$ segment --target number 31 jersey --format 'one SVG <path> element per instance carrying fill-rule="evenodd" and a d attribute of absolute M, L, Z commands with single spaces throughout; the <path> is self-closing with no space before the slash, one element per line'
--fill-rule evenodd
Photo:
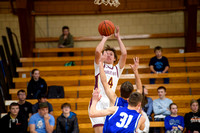
<path fill-rule="evenodd" d="M 118 82 L 119 79 L 121 75 L 124 68 L 120 69 L 119 62 L 118 64 L 114 66 L 110 64 L 105 64 L 104 62 L 104 71 L 106 75 L 107 79 L 107 82 L 109 86 L 113 91 L 114 92 L 115 92 Z M 103 98 L 107 98 L 107 96 L 104 90 L 104 88 L 101 82 L 100 75 L 99 65 L 97 65 L 94 61 L 95 73 L 95 88 L 97 88 L 97 87 L 101 90 L 100 93 L 101 94 Z"/>
<path fill-rule="evenodd" d="M 103 133 L 135 133 L 136 131 L 137 126 L 140 118 L 141 118 L 141 114 L 140 114 L 135 110 L 131 110 L 126 107 L 118 107 L 118 108 L 115 113 L 106 117 L 106 120 L 104 124 Z"/>

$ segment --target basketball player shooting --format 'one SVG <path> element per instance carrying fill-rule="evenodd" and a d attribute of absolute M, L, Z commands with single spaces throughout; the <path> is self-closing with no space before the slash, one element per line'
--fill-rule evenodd
<path fill-rule="evenodd" d="M 94 68 L 95 66 L 95 88 L 99 87 L 98 88 L 102 91 L 100 92 L 102 96 L 101 100 L 97 102 L 97 104 L 96 108 L 99 110 L 105 109 L 109 107 L 110 107 L 110 102 L 105 92 L 102 84 L 100 79 L 99 64 L 100 59 L 103 51 L 107 53 L 107 57 L 105 61 L 104 62 L 104 70 L 107 78 L 107 82 L 110 88 L 114 92 L 115 92 L 118 82 L 120 76 L 124 68 L 126 62 L 127 52 L 125 47 L 120 37 L 119 28 L 120 27 L 116 27 L 116 31 L 114 34 L 119 44 L 121 55 L 119 61 L 117 65 L 113 66 L 114 62 L 117 61 L 117 55 L 115 49 L 108 46 L 104 49 L 103 49 L 106 42 L 109 37 L 110 36 L 103 36 L 101 41 L 96 48 L 95 55 Z M 103 117 L 91 118 L 90 118 L 92 125 L 94 129 L 95 133 L 102 133 L 105 120 L 105 117 L 101 116 Z"/>
<path fill-rule="evenodd" d="M 120 93 L 121 97 L 117 97 L 116 93 L 112 91 L 107 83 L 107 81 L 105 73 L 103 67 L 103 63 L 106 59 L 107 58 L 107 54 L 108 53 L 104 52 L 101 57 L 100 60 L 99 65 L 100 63 L 100 75 L 101 83 L 102 83 L 105 90 L 105 92 L 110 101 L 110 106 L 121 106 L 126 107 L 128 106 L 128 102 L 127 101 L 129 96 L 132 92 L 134 89 L 132 84 L 128 81 L 124 82 L 121 86 L 120 89 Z M 133 58 L 134 64 L 129 64 L 135 75 L 135 79 L 136 83 L 137 91 L 138 92 L 141 94 L 142 94 L 142 84 L 141 79 L 140 79 L 138 70 L 139 64 L 139 58 L 137 57 L 135 58 Z"/>

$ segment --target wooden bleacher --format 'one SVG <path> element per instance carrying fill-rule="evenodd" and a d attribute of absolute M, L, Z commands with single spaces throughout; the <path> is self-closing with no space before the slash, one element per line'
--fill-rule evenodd
<path fill-rule="evenodd" d="M 37 48 L 33 49 L 33 52 L 36 57 L 47 57 L 51 56 L 51 57 L 55 56 L 59 56 L 56 54 L 60 52 L 65 53 L 74 52 L 74 55 L 77 56 L 93 56 L 95 51 L 95 48 L 92 48 L 89 47 L 85 48 L 45 48 L 41 49 Z M 126 47 L 128 55 L 129 54 L 144 54 L 142 53 L 146 54 L 149 53 L 149 54 L 153 53 L 154 50 L 152 48 L 151 50 L 149 46 L 134 46 L 130 47 Z M 165 48 L 163 49 L 163 53 L 178 53 L 179 51 L 179 49 L 184 49 L 181 47 L 177 48 Z M 119 47 L 115 47 L 115 48 L 117 52 L 117 54 L 120 54 L 120 51 Z"/>
<path fill-rule="evenodd" d="M 21 62 L 23 67 L 32 66 L 64 66 L 65 63 L 70 61 L 74 61 L 76 65 L 92 65 L 94 62 L 94 56 L 76 56 L 72 57 L 49 57 L 31 58 L 20 58 L 20 62 Z M 165 54 L 166 57 L 168 57 L 169 61 L 175 62 L 173 61 L 182 62 L 186 61 L 186 62 L 190 61 L 190 62 L 194 61 L 198 61 L 200 58 L 200 53 L 181 53 L 183 54 L 177 53 L 168 53 L 170 54 Z M 137 56 L 138 57 L 140 58 L 140 63 L 148 62 L 149 61 L 151 57 L 156 56 L 153 54 L 133 54 L 127 56 L 127 63 L 132 63 L 132 58 Z"/>
<path fill-rule="evenodd" d="M 66 98 L 62 99 L 48 99 L 49 102 L 52 103 L 54 110 L 54 115 L 56 119 L 61 113 L 60 107 L 62 103 L 66 102 L 66 101 L 70 103 L 72 105 L 72 109 L 77 115 L 79 123 L 79 125 L 88 123 L 86 127 L 83 127 L 83 129 L 85 128 L 92 129 L 90 121 L 88 115 L 88 110 L 86 109 L 88 106 L 90 99 L 91 98 L 74 98 L 76 99 L 70 98 Z M 183 115 L 188 112 L 190 111 L 190 100 L 193 99 L 198 99 L 200 96 L 200 95 L 182 95 L 180 96 L 166 96 L 169 98 L 173 100 L 173 102 L 177 103 L 178 107 L 178 109 L 179 115 Z M 159 123 L 155 122 L 151 122 L 151 127 L 164 127 L 163 122 Z M 10 105 L 11 102 L 17 102 L 17 100 L 8 100 L 5 102 L 6 106 Z M 37 102 L 37 100 L 26 100 L 33 104 Z M 158 98 L 158 96 L 152 96 L 152 98 L 153 100 Z M 80 130 L 82 130 L 82 126 L 80 126 Z M 59 109 L 60 110 L 55 110 L 55 109 Z"/>
<path fill-rule="evenodd" d="M 157 94 L 157 88 L 160 86 L 165 86 L 167 89 L 167 94 L 170 95 L 186 95 L 195 94 L 200 95 L 200 92 L 198 92 L 194 91 L 200 89 L 200 83 L 182 83 L 180 84 L 145 84 L 145 86 L 149 91 L 149 95 L 152 96 L 156 96 Z M 65 97 L 68 98 L 78 98 L 91 97 L 91 96 L 94 86 L 90 85 L 92 86 L 64 86 Z M 18 90 L 22 89 L 26 91 L 27 91 L 27 88 L 19 88 L 17 89 L 11 89 L 9 90 L 9 94 L 11 94 L 13 100 L 16 100 L 17 98 L 17 94 L 16 96 Z M 118 85 L 116 91 L 116 93 L 119 97 L 119 93 L 120 85 Z M 181 90 L 181 93 L 179 93 L 179 91 L 176 90 Z M 136 87 L 134 84 L 134 88 L 136 89 Z M 194 93 L 195 92 L 197 93 Z"/>
<path fill-rule="evenodd" d="M 22 74 L 26 74 L 26 77 L 31 77 L 31 71 L 36 68 L 40 70 L 40 74 L 44 76 L 55 76 L 60 75 L 64 76 L 75 75 L 83 75 L 94 74 L 94 66 L 92 65 L 85 65 L 83 66 L 51 66 L 33 67 L 19 67 L 15 70 L 19 73 L 19 77 L 22 77 Z M 180 68 L 189 71 L 193 71 L 190 69 L 195 68 L 196 71 L 199 70 L 200 62 L 177 62 L 173 62 L 171 63 L 170 64 L 170 68 L 169 72 L 174 72 L 178 71 Z M 147 64 L 140 64 L 139 69 L 141 73 L 142 70 L 142 73 L 149 73 L 149 65 Z M 123 73 L 130 73 L 130 69 L 131 69 L 129 65 L 126 65 L 124 69 Z M 179 69 L 177 69 L 178 67 Z M 70 74 L 69 72 L 70 70 Z"/>
<path fill-rule="evenodd" d="M 77 113 L 79 123 L 80 133 L 93 132 L 90 121 L 88 115 L 88 105 L 92 94 L 94 82 L 94 52 L 95 48 L 66 48 L 62 49 L 56 48 L 54 49 L 34 49 L 34 54 L 39 57 L 31 58 L 21 58 L 20 61 L 23 65 L 23 67 L 18 67 L 17 72 L 19 73 L 19 77 L 14 78 L 13 80 L 15 84 L 15 89 L 10 89 L 9 93 L 12 95 L 12 99 L 17 100 L 16 93 L 19 89 L 23 89 L 26 91 L 27 84 L 30 79 L 30 73 L 33 68 L 36 68 L 40 70 L 41 77 L 45 79 L 48 85 L 60 85 L 64 86 L 65 95 L 65 99 L 47 99 L 53 105 L 55 118 L 61 114 L 60 107 L 62 103 L 67 102 L 71 103 L 73 112 Z M 189 104 L 191 99 L 198 99 L 200 96 L 200 53 L 185 53 L 181 54 L 177 52 L 179 48 L 170 48 L 163 51 L 168 51 L 163 55 L 169 58 L 170 65 L 170 69 L 168 74 L 150 74 L 149 72 L 148 63 L 150 58 L 154 56 L 153 50 L 148 47 L 141 47 L 129 48 L 128 53 L 127 60 L 127 64 L 133 63 L 132 58 L 136 56 L 140 58 L 140 66 L 139 70 L 141 79 L 143 84 L 149 89 L 149 96 L 154 99 L 158 98 L 157 93 L 157 88 L 160 86 L 165 86 L 167 89 L 167 97 L 173 100 L 178 105 L 179 109 L 179 114 L 182 115 L 190 111 Z M 119 97 L 119 91 L 120 86 L 123 82 L 128 80 L 134 83 L 134 76 L 128 65 L 126 65 L 123 74 L 120 79 L 118 85 L 116 93 Z M 56 57 L 58 52 L 75 52 L 75 57 Z M 164 127 L 164 122 L 151 122 L 151 127 Z M 75 61 L 76 66 L 65 67 L 64 64 L 70 61 Z M 157 83 L 153 85 L 149 84 L 149 78 L 157 78 L 156 82 Z M 170 78 L 170 84 L 163 84 L 163 79 L 168 77 Z M 27 100 L 35 104 L 38 100 Z M 21 78 L 23 74 L 26 74 L 26 78 Z M 12 100 L 10 101 L 5 101 L 7 106 Z"/>

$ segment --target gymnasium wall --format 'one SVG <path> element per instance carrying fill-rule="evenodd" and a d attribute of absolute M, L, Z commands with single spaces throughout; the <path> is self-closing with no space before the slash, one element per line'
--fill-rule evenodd
<path fill-rule="evenodd" d="M 184 32 L 184 15 L 183 11 L 176 11 L 172 12 L 165 12 L 143 13 L 135 13 L 123 14 L 101 15 L 87 15 L 65 16 L 36 16 L 36 37 L 58 37 L 61 33 L 61 29 L 63 25 L 69 25 L 71 33 L 75 36 L 99 36 L 98 29 L 98 25 L 101 21 L 106 19 L 110 20 L 115 24 L 120 26 L 120 31 L 121 35 L 145 34 L 164 33 L 175 33 Z M 159 45 L 166 47 L 184 47 L 184 38 L 174 38 L 172 39 L 153 39 L 131 40 L 125 40 L 124 42 L 126 46 L 139 45 L 149 45 L 152 47 Z M 94 47 L 99 43 L 95 41 L 90 42 L 76 42 L 75 45 L 77 47 Z M 54 45 L 50 44 L 42 45 L 37 43 L 36 47 L 44 47 L 48 46 L 52 47 L 57 45 L 53 43 Z M 116 41 L 111 41 L 107 44 L 116 45 Z"/>
<path fill-rule="evenodd" d="M 108 19 L 112 21 L 116 24 L 120 26 L 121 35 L 141 34 L 158 33 L 171 33 L 184 32 L 184 15 L 182 11 L 175 12 L 165 12 L 143 13 L 117 14 L 109 15 L 85 15 L 53 16 L 36 16 L 35 27 L 36 37 L 58 37 L 61 33 L 61 29 L 63 25 L 69 25 L 71 33 L 75 36 L 98 36 L 99 34 L 97 29 L 99 22 L 105 19 Z M 124 42 L 126 46 L 139 45 L 149 45 L 152 47 L 159 45 L 166 47 L 184 47 L 184 38 L 172 38 L 170 39 L 152 39 L 130 40 L 125 40 Z M 7 26 L 11 28 L 17 35 L 20 42 L 20 36 L 18 20 L 17 16 L 16 16 L 8 12 L 4 13 L 0 12 L 0 36 L 6 35 L 6 28 Z M 75 42 L 75 47 L 95 47 L 98 43 L 98 41 L 94 41 L 90 42 Z M 58 43 L 37 43 L 36 46 L 37 48 L 56 47 Z M 200 9 L 198 12 L 197 31 L 200 32 Z M 110 41 L 106 43 L 116 47 L 116 41 Z M 196 42 L 200 43 L 200 37 L 198 37 Z M 2 44 L 2 39 L 0 39 L 0 44 Z"/>
<path fill-rule="evenodd" d="M 2 14 L 0 12 L 0 45 L 3 45 L 2 38 L 2 36 L 6 36 L 7 38 L 8 43 L 9 41 L 7 36 L 6 27 L 10 27 L 12 31 L 13 32 L 17 35 L 19 43 L 20 44 L 21 44 L 20 33 L 18 18 L 17 16 L 10 13 L 6 13 Z M 14 38 L 15 44 L 17 44 L 15 40 Z"/>

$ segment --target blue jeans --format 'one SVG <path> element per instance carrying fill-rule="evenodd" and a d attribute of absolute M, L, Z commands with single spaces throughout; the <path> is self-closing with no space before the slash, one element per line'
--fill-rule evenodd
<path fill-rule="evenodd" d="M 157 80 L 155 78 L 151 78 L 150 80 L 150 84 L 155 84 L 155 80 Z M 164 84 L 169 84 L 169 78 L 164 78 Z M 168 72 L 169 71 L 165 72 L 168 73 Z M 151 73 L 153 73 L 152 71 Z M 159 72 L 159 71 L 158 70 L 158 72 Z"/>

